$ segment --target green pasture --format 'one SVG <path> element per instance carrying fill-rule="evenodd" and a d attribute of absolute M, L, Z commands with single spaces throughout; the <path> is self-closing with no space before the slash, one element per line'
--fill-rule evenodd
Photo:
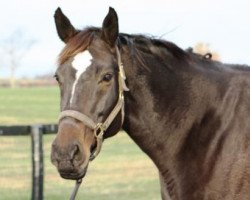
<path fill-rule="evenodd" d="M 59 110 L 59 90 L 55 87 L 42 87 L 40 88 L 23 88 L 19 89 L 19 88 L 14 89 L 4 88 L 0 88 L 0 124 L 23 124 L 46 123 L 56 123 L 57 117 Z"/>
<path fill-rule="evenodd" d="M 159 187 L 157 170 L 149 159 L 128 137 L 123 131 L 114 137 L 105 141 L 102 151 L 96 160 L 90 163 L 88 172 L 82 184 L 78 194 L 77 199 L 91 200 L 95 199 L 102 200 L 156 200 L 160 199 Z M 4 89 L 0 88 L 0 125 L 12 124 L 55 123 L 59 110 L 59 93 L 57 88 L 50 87 L 46 88 Z M 0 200 L 9 200 L 13 199 L 24 200 L 30 199 L 31 191 L 31 140 L 29 136 L 0 136 Z M 74 182 L 60 178 L 55 168 L 50 162 L 50 146 L 55 134 L 43 136 L 44 146 L 44 161 L 45 165 L 44 196 L 44 200 L 67 200 L 74 186 Z"/>

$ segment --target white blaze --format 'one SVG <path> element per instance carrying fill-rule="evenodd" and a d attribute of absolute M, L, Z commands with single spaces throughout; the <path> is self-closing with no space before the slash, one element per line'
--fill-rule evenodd
<path fill-rule="evenodd" d="M 88 50 L 85 51 L 80 53 L 79 53 L 75 56 L 73 61 L 72 62 L 72 67 L 76 70 L 75 79 L 75 80 L 73 84 L 71 93 L 70 104 L 72 104 L 73 99 L 75 91 L 75 88 L 80 76 L 85 72 L 85 71 L 91 64 L 92 57 Z"/>

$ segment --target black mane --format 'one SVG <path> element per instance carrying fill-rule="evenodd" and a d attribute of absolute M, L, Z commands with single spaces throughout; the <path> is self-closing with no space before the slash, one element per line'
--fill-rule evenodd
<path fill-rule="evenodd" d="M 203 55 L 193 52 L 192 48 L 188 48 L 186 51 L 182 49 L 175 44 L 171 42 L 162 39 L 158 39 L 152 36 L 147 36 L 139 34 L 130 34 L 120 33 L 118 38 L 121 46 L 123 45 L 128 46 L 132 49 L 131 55 L 136 57 L 140 57 L 141 62 L 143 62 L 142 56 L 140 52 L 146 53 L 147 54 L 151 54 L 156 56 L 163 60 L 167 58 L 173 58 L 177 60 L 175 62 L 185 63 L 187 64 L 191 62 L 195 62 L 202 67 L 210 67 L 221 68 L 222 66 L 240 71 L 250 71 L 250 67 L 248 65 L 234 64 L 226 64 L 219 61 L 212 60 L 212 54 L 209 52 Z"/>
<path fill-rule="evenodd" d="M 158 39 L 152 36 L 147 36 L 139 34 L 126 34 L 123 33 L 119 34 L 119 42 L 123 45 L 134 45 L 134 47 L 141 51 L 145 53 L 158 54 L 159 57 L 165 57 L 164 53 L 169 55 L 171 53 L 173 57 L 174 57 L 181 60 L 185 59 L 185 60 L 189 58 L 189 54 L 185 51 L 183 50 L 173 43 L 162 39 Z"/>

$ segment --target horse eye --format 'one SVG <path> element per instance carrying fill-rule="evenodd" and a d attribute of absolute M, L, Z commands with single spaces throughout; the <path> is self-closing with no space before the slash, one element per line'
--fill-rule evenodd
<path fill-rule="evenodd" d="M 102 80 L 106 82 L 109 82 L 112 78 L 112 74 L 108 73 L 104 75 Z"/>

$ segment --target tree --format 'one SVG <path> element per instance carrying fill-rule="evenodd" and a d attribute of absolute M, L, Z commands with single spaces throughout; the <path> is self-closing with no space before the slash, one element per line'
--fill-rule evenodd
<path fill-rule="evenodd" d="M 17 69 L 20 65 L 21 61 L 26 54 L 30 49 L 31 47 L 35 42 L 34 40 L 25 38 L 22 31 L 18 30 L 16 30 L 6 39 L 1 43 L 3 43 L 2 48 L 2 53 L 5 58 L 4 61 L 4 65 L 9 68 L 10 72 L 10 76 L 9 79 L 11 88 L 14 88 L 16 85 L 16 71 Z"/>

